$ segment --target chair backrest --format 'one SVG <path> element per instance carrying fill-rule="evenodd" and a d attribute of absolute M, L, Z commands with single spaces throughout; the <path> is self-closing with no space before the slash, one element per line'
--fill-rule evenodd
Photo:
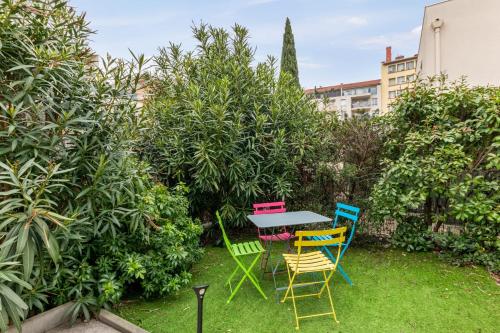
<path fill-rule="evenodd" d="M 335 262 L 335 269 L 340 257 L 341 249 L 345 240 L 345 234 L 347 230 L 347 227 L 339 227 L 339 228 L 323 230 L 305 230 L 295 232 L 297 239 L 294 244 L 297 248 L 297 266 L 300 259 L 301 252 L 303 247 L 313 247 L 318 248 L 324 246 L 333 245 L 338 244 L 337 258 Z M 330 237 L 326 237 L 320 240 L 314 240 L 315 236 L 317 237 L 324 236 L 332 236 Z"/>
<path fill-rule="evenodd" d="M 336 206 L 335 216 L 333 224 L 333 228 L 337 228 L 337 224 L 340 220 L 342 218 L 352 222 L 352 226 L 347 241 L 343 244 L 344 246 L 341 255 L 341 258 L 347 249 L 353 238 L 355 233 L 357 221 L 358 221 L 359 217 L 360 208 L 342 203 L 338 202 Z"/>
<path fill-rule="evenodd" d="M 232 249 L 232 245 L 228 238 L 224 228 L 222 220 L 218 211 L 216 211 L 216 215 L 218 222 L 219 225 L 222 232 L 222 235 L 226 246 L 230 253 L 233 254 Z"/>
<path fill-rule="evenodd" d="M 279 202 L 261 203 L 257 203 L 253 204 L 253 210 L 254 208 L 253 214 L 256 215 L 265 214 L 282 213 L 286 212 L 285 203 L 286 202 L 281 201 Z"/>

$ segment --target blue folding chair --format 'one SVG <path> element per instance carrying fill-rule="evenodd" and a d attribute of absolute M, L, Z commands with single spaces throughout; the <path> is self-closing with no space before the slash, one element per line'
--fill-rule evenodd
<path fill-rule="evenodd" d="M 359 216 L 360 208 L 352 206 L 342 203 L 337 203 L 336 208 L 335 217 L 333 223 L 333 229 L 337 228 L 337 225 L 341 217 L 347 220 L 352 222 L 350 233 L 348 238 L 346 242 L 342 244 L 342 250 L 338 260 L 340 261 L 348 248 L 355 234 L 356 226 Z M 329 248 L 331 246 L 337 246 L 340 244 L 335 244 L 331 245 L 328 245 L 321 248 L 330 259 L 334 262 L 337 260 L 337 256 L 332 254 Z M 352 286 L 353 284 L 351 280 L 339 262 L 337 269 L 347 282 Z M 330 236 L 315 236 L 311 238 L 314 240 L 328 240 Z"/>

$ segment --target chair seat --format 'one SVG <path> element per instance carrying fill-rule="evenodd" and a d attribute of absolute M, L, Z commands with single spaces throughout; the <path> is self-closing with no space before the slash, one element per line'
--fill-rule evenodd
<path fill-rule="evenodd" d="M 271 241 L 287 241 L 295 237 L 294 236 L 294 235 L 288 232 L 284 232 L 284 233 L 269 235 L 260 235 L 259 237 L 262 241 L 266 242 Z"/>
<path fill-rule="evenodd" d="M 283 254 L 285 261 L 289 267 L 291 271 L 299 273 L 312 272 L 317 272 L 327 270 L 331 270 L 335 268 L 334 263 L 320 251 L 313 251 L 315 252 L 303 253 L 300 255 L 298 267 L 297 264 L 298 254 Z"/>
<path fill-rule="evenodd" d="M 253 241 L 251 242 L 237 243 L 231 245 L 233 252 L 235 256 L 239 256 L 250 255 L 265 252 L 265 250 L 262 246 L 259 241 Z"/>

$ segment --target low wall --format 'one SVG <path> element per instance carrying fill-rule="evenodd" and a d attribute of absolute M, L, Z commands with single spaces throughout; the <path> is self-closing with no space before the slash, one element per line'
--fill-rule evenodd
<path fill-rule="evenodd" d="M 68 310 L 71 306 L 73 302 L 69 302 L 64 304 L 29 318 L 23 322 L 22 327 L 22 331 L 26 333 L 43 333 L 60 325 L 66 322 L 65 315 Z M 14 327 L 10 327 L 7 331 L 7 333 L 18 333 L 17 329 Z"/>
<path fill-rule="evenodd" d="M 64 304 L 29 318 L 22 323 L 22 333 L 43 333 L 67 323 L 66 313 L 72 305 L 72 301 Z M 97 318 L 97 320 L 109 326 L 122 333 L 149 333 L 145 330 L 106 310 L 101 310 Z M 11 327 L 5 332 L 10 333 L 18 333 L 17 329 L 15 327 Z"/>

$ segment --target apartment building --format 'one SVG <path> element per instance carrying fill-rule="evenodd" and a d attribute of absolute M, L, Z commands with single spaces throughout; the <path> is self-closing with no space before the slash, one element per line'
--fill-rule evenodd
<path fill-rule="evenodd" d="M 367 81 L 358 82 L 322 87 L 317 87 L 305 90 L 306 95 L 310 96 L 317 101 L 319 109 L 337 113 L 338 117 L 342 120 L 353 117 L 371 117 L 379 114 L 381 93 L 380 84 L 380 80 L 371 80 Z"/>
<path fill-rule="evenodd" d="M 388 46 L 386 49 L 386 59 L 381 65 L 381 103 L 380 114 L 382 115 L 391 110 L 391 104 L 395 99 L 398 96 L 406 89 L 411 88 L 416 78 L 416 69 L 417 55 L 407 57 L 399 55 L 392 59 L 392 47 Z"/>
<path fill-rule="evenodd" d="M 474 86 L 479 85 L 491 85 L 500 86 L 500 0 L 482 0 L 478 1 L 466 0 L 448 0 L 425 7 L 418 57 L 418 70 L 421 77 L 431 76 L 442 73 L 447 75 L 449 80 L 455 80 L 465 76 L 468 83 Z"/>

